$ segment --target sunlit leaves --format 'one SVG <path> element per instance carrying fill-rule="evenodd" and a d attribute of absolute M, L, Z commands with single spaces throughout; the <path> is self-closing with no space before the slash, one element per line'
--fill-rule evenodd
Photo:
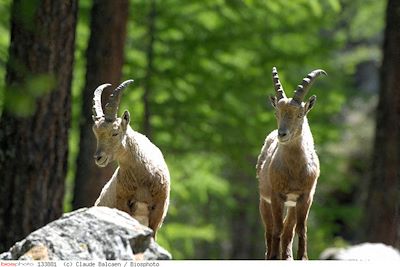
<path fill-rule="evenodd" d="M 175 259 L 190 258 L 195 255 L 194 248 L 201 242 L 221 242 L 221 235 L 217 235 L 218 228 L 222 226 L 220 218 L 211 215 L 215 213 L 215 209 L 219 210 L 223 204 L 228 208 L 233 202 L 232 196 L 229 195 L 230 190 L 230 186 L 226 180 L 221 177 L 223 159 L 217 155 L 200 153 L 172 156 L 166 157 L 172 178 L 172 185 L 171 200 L 168 217 L 166 222 L 159 234 L 160 237 L 159 242 L 164 246 L 173 254 Z M 182 220 L 177 220 L 177 218 L 185 218 Z"/>
<path fill-rule="evenodd" d="M 26 79 L 26 81 L 22 84 L 13 84 L 8 87 L 5 91 L 4 104 L 4 108 L 9 112 L 13 113 L 18 116 L 24 116 L 24 117 L 32 115 L 35 111 L 36 107 L 36 102 L 39 97 L 43 97 L 47 94 L 52 90 L 53 90 L 56 83 L 54 77 L 51 75 L 46 75 L 33 75 Z"/>
<path fill-rule="evenodd" d="M 338 0 L 322 4 L 317 1 L 187 1 L 166 0 L 157 2 L 157 9 L 154 60 L 151 94 L 151 107 L 154 141 L 164 152 L 171 170 L 172 183 L 171 206 L 166 228 L 171 224 L 189 228 L 195 226 L 201 229 L 213 221 L 223 233 L 217 237 L 213 231 L 208 232 L 214 243 L 219 237 L 229 238 L 229 226 L 222 221 L 213 219 L 225 212 L 230 217 L 236 208 L 234 204 L 226 211 L 227 202 L 235 204 L 234 194 L 247 198 L 257 191 L 254 169 L 254 161 L 267 133 L 277 126 L 266 96 L 273 93 L 270 74 L 272 66 L 279 66 L 289 94 L 303 77 L 314 68 L 326 68 L 329 62 L 321 63 L 338 43 L 335 36 L 322 37 L 322 31 L 329 31 L 334 27 L 333 18 L 338 15 Z M 148 38 L 146 25 L 149 2 L 136 0 L 131 7 L 135 16 L 129 27 L 131 33 L 128 39 L 127 58 L 129 73 L 133 73 L 139 82 L 137 90 L 144 90 L 140 85 L 147 63 L 145 42 Z M 333 89 L 329 81 L 318 83 L 316 94 L 323 99 L 313 113 L 317 135 L 318 141 L 337 136 L 337 130 L 332 126 L 327 126 L 326 117 L 339 110 L 343 100 L 330 98 Z M 178 255 L 194 256 L 191 247 L 202 238 L 188 233 L 185 239 L 167 231 L 160 231 L 161 243 L 166 242 L 168 247 L 178 246 L 181 250 Z M 247 212 L 258 219 L 257 206 L 250 206 Z M 238 184 L 227 182 L 236 180 L 240 172 L 244 180 Z M 207 220 L 194 211 L 210 214 Z M 135 114 L 139 115 L 143 111 L 138 103 Z M 214 199 L 223 199 L 220 207 Z"/>

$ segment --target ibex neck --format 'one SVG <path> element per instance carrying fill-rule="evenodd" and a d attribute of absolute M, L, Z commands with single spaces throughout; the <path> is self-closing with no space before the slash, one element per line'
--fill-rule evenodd
<path fill-rule="evenodd" d="M 135 131 L 128 125 L 128 128 L 125 135 L 123 140 L 122 141 L 122 145 L 118 154 L 117 157 L 118 164 L 120 165 L 120 168 L 127 168 L 132 165 L 132 163 L 136 162 L 139 154 L 138 152 L 139 150 L 139 142 L 138 137 L 139 139 L 141 134 Z"/>

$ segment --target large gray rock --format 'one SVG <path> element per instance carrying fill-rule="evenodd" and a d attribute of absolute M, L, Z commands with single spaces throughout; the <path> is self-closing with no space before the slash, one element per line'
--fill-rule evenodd
<path fill-rule="evenodd" d="M 84 208 L 65 214 L 59 219 L 31 233 L 23 240 L 18 242 L 7 252 L 0 254 L 0 259 L 7 260 L 144 260 L 171 259 L 171 255 L 157 244 L 152 237 L 152 230 L 142 225 L 125 213 L 118 210 L 105 207 L 92 207 L 90 208 Z"/>

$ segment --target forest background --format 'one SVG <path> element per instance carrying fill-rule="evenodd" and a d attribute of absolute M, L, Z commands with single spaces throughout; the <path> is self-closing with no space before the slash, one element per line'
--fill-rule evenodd
<path fill-rule="evenodd" d="M 262 226 L 258 211 L 258 183 L 255 173 L 255 163 L 266 135 L 277 127 L 273 111 L 267 100 L 274 92 L 271 79 L 271 68 L 276 65 L 287 94 L 313 69 L 323 68 L 329 75 L 318 80 L 310 91 L 319 98 L 309 118 L 321 164 L 321 173 L 308 223 L 309 257 L 316 258 L 326 247 L 341 246 L 364 241 L 381 242 L 400 248 L 399 223 L 400 205 L 400 132 L 399 127 L 400 86 L 394 77 L 400 77 L 400 57 L 396 50 L 400 45 L 400 5 L 394 0 L 298 0 L 294 1 L 232 0 L 146 0 L 90 1 L 0 0 L 0 101 L 2 113 L 0 128 L 0 201 L 0 251 L 6 251 L 11 244 L 65 212 L 92 205 L 116 165 L 100 170 L 91 159 L 95 148 L 95 138 L 91 131 L 91 102 L 94 89 L 102 83 L 116 84 L 132 77 L 136 83 L 124 92 L 120 112 L 127 108 L 131 114 L 131 127 L 147 135 L 163 152 L 171 173 L 171 201 L 168 215 L 158 235 L 158 242 L 173 254 L 174 259 L 263 259 L 265 249 Z"/>

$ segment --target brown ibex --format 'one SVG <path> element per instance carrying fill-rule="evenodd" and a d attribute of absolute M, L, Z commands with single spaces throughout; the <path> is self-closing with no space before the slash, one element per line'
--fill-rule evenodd
<path fill-rule="evenodd" d="M 93 121 L 94 119 L 93 131 L 97 140 L 97 149 L 94 155 L 95 162 L 99 167 L 104 167 L 112 161 L 116 160 L 119 165 L 111 178 L 103 188 L 100 195 L 95 204 L 97 206 L 105 206 L 118 209 L 126 212 L 143 224 L 151 228 L 154 232 L 154 238 L 158 229 L 161 225 L 166 215 L 169 203 L 170 183 L 170 178 L 169 171 L 161 151 L 145 136 L 133 130 L 129 125 L 130 119 L 130 114 L 126 109 L 121 118 L 117 117 L 119 103 L 122 91 L 134 80 L 127 80 L 117 87 L 109 97 L 108 102 L 105 106 L 103 114 L 101 102 L 101 96 L 104 88 L 112 85 L 108 84 L 101 85 L 94 91 L 93 106 Z"/>
<path fill-rule="evenodd" d="M 320 171 L 319 160 L 314 148 L 313 137 L 306 116 L 316 102 L 316 95 L 311 96 L 308 101 L 302 102 L 313 81 L 321 74 L 327 74 L 322 70 L 315 70 L 310 73 L 295 90 L 293 98 L 287 98 L 280 81 L 275 66 L 272 70 L 273 82 L 277 96 L 271 96 L 270 101 L 275 110 L 278 128 L 270 133 L 266 138 L 257 162 L 256 168 L 259 179 L 259 185 L 260 201 L 259 205 L 260 213 L 265 229 L 266 259 L 292 259 L 292 244 L 295 230 L 298 235 L 298 246 L 297 259 L 308 259 L 307 252 L 307 220 Z M 285 220 L 283 219 L 285 205 L 287 208 Z"/>

